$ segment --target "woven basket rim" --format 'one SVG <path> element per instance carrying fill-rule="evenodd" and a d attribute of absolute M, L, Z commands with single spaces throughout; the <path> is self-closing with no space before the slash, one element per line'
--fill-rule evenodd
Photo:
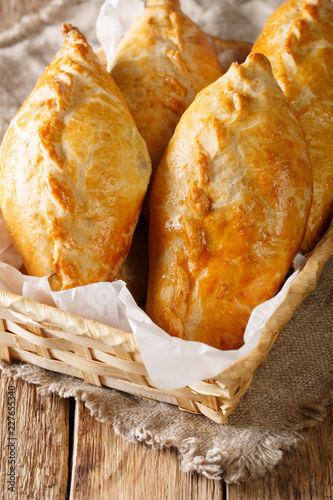
<path fill-rule="evenodd" d="M 325 264 L 333 254 L 333 221 L 328 231 L 308 258 L 305 265 L 291 286 L 284 300 L 266 324 L 257 344 L 249 354 L 243 357 L 229 368 L 207 380 L 202 380 L 179 389 L 160 390 L 151 379 L 142 360 L 134 334 L 121 331 L 107 325 L 62 310 L 50 305 L 42 304 L 34 300 L 2 290 L 0 290 L 0 322 L 3 326 L 4 345 L 0 345 L 0 357 L 10 362 L 13 357 L 57 372 L 85 379 L 87 383 L 114 388 L 141 397 L 176 404 L 182 410 L 199 413 L 220 424 L 227 422 L 228 418 L 251 383 L 255 370 L 268 354 L 280 331 L 291 318 L 298 307 L 307 295 L 314 289 Z M 62 347 L 57 338 L 65 339 L 65 343 Z M 48 333 L 54 334 L 56 338 L 48 338 Z M 66 341 L 73 343 L 68 348 Z"/>
<path fill-rule="evenodd" d="M 268 345 L 275 343 L 272 339 L 272 322 L 275 336 L 291 318 L 301 302 L 314 288 L 317 280 L 325 264 L 333 254 L 333 220 L 330 227 L 309 256 L 305 265 L 288 291 L 284 300 L 266 324 L 256 347 L 250 352 L 221 373 L 216 375 L 217 379 L 226 384 L 230 380 L 236 381 L 249 378 L 259 364 L 264 360 L 268 353 Z M 26 315 L 31 319 L 31 323 L 44 322 L 49 326 L 69 330 L 74 334 L 82 336 L 87 335 L 104 342 L 108 345 L 108 338 L 118 336 L 125 341 L 130 341 L 139 353 L 134 334 L 123 331 L 103 323 L 81 317 L 73 313 L 62 310 L 54 306 L 41 303 L 35 300 L 0 289 L 1 308 L 11 307 L 19 313 Z M 297 294 L 296 301 L 291 307 L 288 303 L 290 296 Z M 274 325 L 276 316 L 279 316 L 281 325 Z M 285 314 L 289 319 L 285 321 Z"/>
<path fill-rule="evenodd" d="M 79 335 L 85 335 L 88 333 L 98 331 L 103 334 L 98 336 L 107 338 L 108 334 L 117 334 L 125 338 L 129 336 L 134 337 L 133 333 L 125 332 L 104 323 L 82 317 L 74 313 L 68 312 L 51 305 L 42 303 L 30 298 L 21 296 L 5 290 L 0 289 L 1 304 L 0 307 L 5 308 L 8 306 L 12 307 L 19 313 L 29 316 L 33 321 L 30 323 L 37 322 L 44 322 L 51 326 L 61 328 L 65 330 L 70 328 L 72 333 Z"/>

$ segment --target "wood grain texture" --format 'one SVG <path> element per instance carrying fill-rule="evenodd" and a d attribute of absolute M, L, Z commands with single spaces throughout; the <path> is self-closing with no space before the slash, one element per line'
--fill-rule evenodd
<path fill-rule="evenodd" d="M 327 416 L 321 425 L 309 429 L 309 441 L 293 452 L 286 453 L 283 461 L 273 474 L 267 474 L 264 478 L 239 485 L 227 485 L 227 500 L 265 500 L 269 499 L 280 500 L 311 500 L 333 499 L 333 405 L 327 409 Z"/>
<path fill-rule="evenodd" d="M 77 403 L 75 415 L 75 431 L 70 496 L 70 500 L 84 500 L 88 498 L 105 499 L 114 498 L 118 500 L 154 500 L 158 499 L 169 500 L 183 499 L 190 500 L 223 500 L 223 488 L 221 482 L 209 480 L 202 476 L 186 474 L 180 471 L 179 462 L 176 451 L 172 449 L 158 450 L 153 450 L 142 444 L 134 444 L 126 441 L 115 434 L 111 425 L 99 423 L 89 412 L 82 403 Z"/>
<path fill-rule="evenodd" d="M 0 490 L 4 499 L 43 499 L 62 500 L 66 498 L 68 475 L 68 457 L 69 399 L 63 399 L 56 395 L 42 395 L 37 391 L 37 387 L 20 380 L 14 380 L 0 373 L 0 398 L 2 402 L 0 432 L 1 455 L 0 460 Z M 15 481 L 15 493 L 7 489 L 12 484 L 7 482 L 9 478 Z M 10 466 L 14 467 L 11 472 Z"/>

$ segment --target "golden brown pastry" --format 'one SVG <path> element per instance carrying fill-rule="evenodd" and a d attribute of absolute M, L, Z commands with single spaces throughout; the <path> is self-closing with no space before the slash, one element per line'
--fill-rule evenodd
<path fill-rule="evenodd" d="M 153 174 L 181 116 L 200 90 L 220 77 L 223 72 L 213 47 L 207 35 L 185 15 L 181 12 L 179 0 L 148 0 L 144 14 L 137 19 L 121 42 L 108 68 L 122 92 L 140 132 L 146 143 L 152 160 Z"/>
<path fill-rule="evenodd" d="M 303 237 L 311 202 L 312 188 L 311 167 L 304 134 L 292 108 L 273 77 L 268 60 L 261 54 L 251 54 L 243 65 L 233 64 L 227 73 L 217 81 L 201 91 L 181 119 L 157 170 L 151 191 L 150 244 L 150 263 L 147 305 L 147 312 L 157 324 L 172 335 L 188 340 L 200 341 L 221 349 L 236 349 L 242 345 L 244 331 L 252 309 L 276 293 L 292 263 Z"/>
<path fill-rule="evenodd" d="M 48 276 L 52 289 L 65 289 L 94 282 L 112 280 L 123 263 L 129 248 L 151 173 L 151 164 L 145 142 L 140 135 L 119 89 L 112 78 L 99 62 L 83 35 L 75 28 L 65 24 L 63 31 L 65 42 L 63 47 L 40 78 L 31 94 L 12 121 L 2 144 L 0 159 L 0 200 L 2 212 L 11 237 L 29 273 L 36 276 Z"/>
<path fill-rule="evenodd" d="M 305 237 L 300 250 L 304 253 L 312 250 L 329 225 L 333 214 L 333 51 L 333 3 L 329 0 L 289 0 L 281 6 L 272 14 L 252 50 L 266 55 L 271 62 L 273 73 L 285 94 L 292 104 L 303 127 L 308 144 L 313 171 L 313 201 Z"/>

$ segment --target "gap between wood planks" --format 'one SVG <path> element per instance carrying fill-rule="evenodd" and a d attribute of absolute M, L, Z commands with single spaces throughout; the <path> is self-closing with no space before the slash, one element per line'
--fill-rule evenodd
<path fill-rule="evenodd" d="M 181 472 L 176 450 L 172 449 L 154 450 L 141 443 L 131 444 L 115 434 L 110 424 L 102 424 L 93 419 L 81 401 L 75 404 L 75 420 L 72 469 L 70 491 L 70 498 L 76 500 L 90 498 L 102 499 L 113 498 L 121 500 L 149 500 L 164 499 L 169 500 L 184 499 L 199 500 L 203 499 L 212 500 L 220 500 L 225 498 L 222 482 L 209 480 L 202 476 L 186 474 Z"/>

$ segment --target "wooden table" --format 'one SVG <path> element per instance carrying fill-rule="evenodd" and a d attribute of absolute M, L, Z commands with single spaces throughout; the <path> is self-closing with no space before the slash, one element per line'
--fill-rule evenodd
<path fill-rule="evenodd" d="M 76 403 L 74 399 L 64 399 L 54 395 L 43 395 L 38 392 L 36 386 L 0 375 L 0 395 L 2 403 L 0 433 L 1 452 L 0 471 L 0 484 L 1 498 L 7 500 L 12 499 L 101 500 L 107 499 L 124 500 L 279 500 L 321 500 L 333 498 L 332 479 L 332 431 L 333 409 L 332 405 L 323 424 L 309 430 L 309 441 L 294 452 L 288 452 L 275 473 L 242 485 L 227 485 L 220 481 L 207 479 L 203 476 L 186 474 L 180 471 L 176 450 L 168 449 L 159 451 L 153 450 L 142 444 L 132 444 L 117 436 L 109 424 L 101 424 L 92 417 L 82 403 Z M 10 468 L 8 462 L 11 458 L 15 460 L 15 481 L 16 493 L 8 492 Z M 15 423 L 15 444 L 11 449 L 7 448 L 12 427 L 8 422 Z M 12 419 L 8 421 L 8 409 L 7 400 L 12 411 Z"/>
<path fill-rule="evenodd" d="M 180 469 L 176 451 L 172 449 L 157 451 L 140 444 L 132 444 L 117 436 L 110 425 L 97 422 L 81 402 L 77 403 L 72 399 L 63 399 L 55 395 L 41 395 L 35 386 L 0 375 L 1 416 L 0 433 L 1 452 L 0 467 L 0 499 L 41 499 L 102 500 L 106 499 L 125 500 L 223 500 L 251 500 L 308 499 L 321 500 L 333 498 L 332 477 L 332 428 L 333 408 L 328 409 L 328 415 L 322 424 L 309 430 L 309 441 L 294 452 L 288 452 L 274 474 L 267 474 L 264 478 L 240 485 L 227 485 L 220 481 L 209 480 L 202 476 L 185 474 Z M 22 15 L 33 12 L 51 0 L 0 0 L 0 31 L 13 25 Z M 9 491 L 10 480 L 14 481 L 16 493 Z M 14 470 L 10 470 L 10 459 L 15 460 Z M 10 436 L 16 440 L 9 441 Z"/>

